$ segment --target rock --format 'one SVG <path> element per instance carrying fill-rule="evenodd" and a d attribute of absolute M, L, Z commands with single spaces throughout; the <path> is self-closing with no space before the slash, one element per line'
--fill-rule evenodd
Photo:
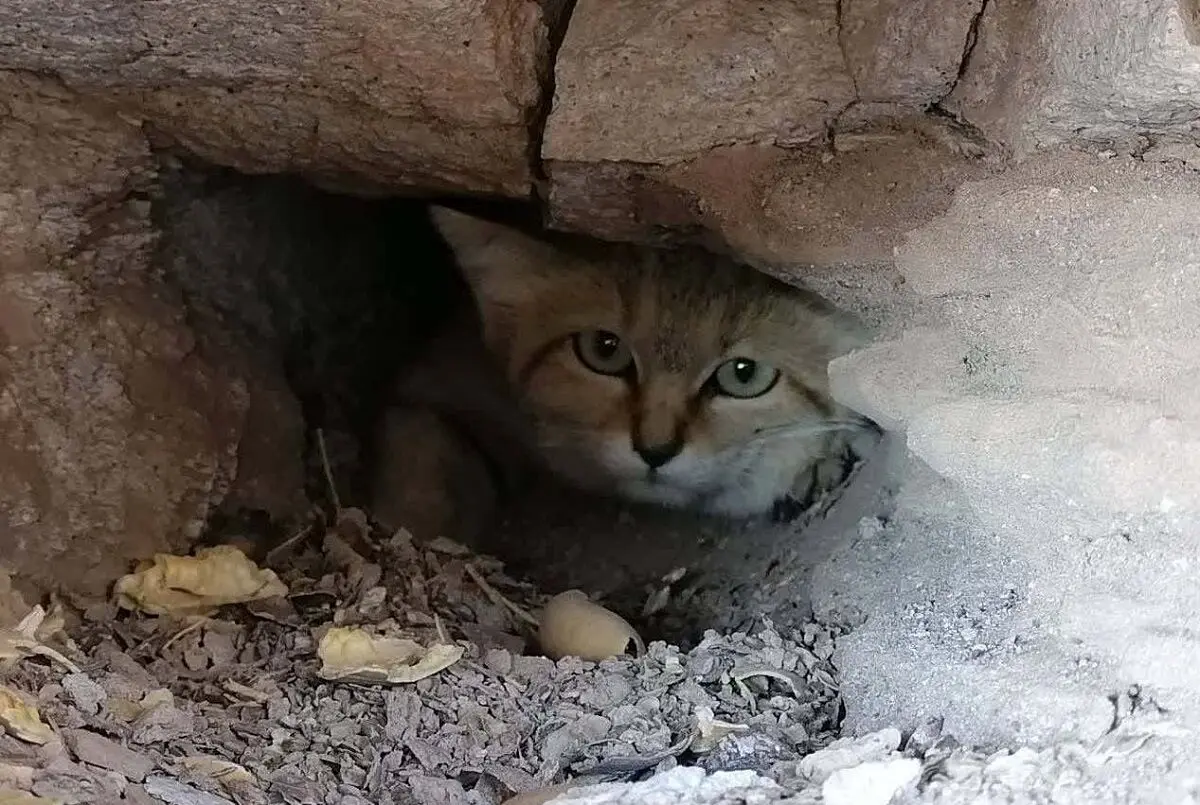
<path fill-rule="evenodd" d="M 131 750 L 110 739 L 87 730 L 75 729 L 66 733 L 67 743 L 75 757 L 82 762 L 120 773 L 127 779 L 140 783 L 155 768 L 155 762 L 147 756 Z"/>
<path fill-rule="evenodd" d="M 913 232 L 897 255 L 897 267 L 918 300 L 874 346 L 831 365 L 831 386 L 839 400 L 905 433 L 914 460 L 884 539 L 864 540 L 853 557 L 845 552 L 816 574 L 815 611 L 857 608 L 867 615 L 866 625 L 838 645 L 850 731 L 945 714 L 947 730 L 963 741 L 1047 741 L 1069 734 L 1093 741 L 1112 726 L 1112 706 L 1103 693 L 1137 683 L 1154 687 L 1156 699 L 1172 712 L 1200 716 L 1200 645 L 1195 638 L 1200 599 L 1195 583 L 1194 535 L 1200 522 L 1200 465 L 1194 448 L 1200 428 L 1200 283 L 1200 242 L 1196 235 L 1200 190 L 1184 165 L 1052 151 L 999 177 L 963 186 L 948 214 Z"/>
<path fill-rule="evenodd" d="M 1140 150 L 1145 144 L 1144 136 L 1171 135 L 1194 137 L 1195 108 L 1200 104 L 1200 53 L 1195 12 L 1176 0 L 1150 0 L 1132 5 L 1119 0 L 1078 0 L 1032 4 L 1018 0 L 996 0 L 988 4 L 979 25 L 977 39 L 962 76 L 943 106 L 991 139 L 1011 147 L 1017 155 L 1027 155 L 1042 147 L 1070 142 L 1097 144 L 1124 152 Z"/>
<path fill-rule="evenodd" d="M 632 162 L 670 164 L 694 157 L 715 146 L 755 143 L 795 145 L 821 138 L 836 116 L 856 98 L 838 43 L 836 0 L 799 4 L 737 4 L 724 0 L 672 0 L 650 6 L 633 0 L 583 0 L 577 4 L 557 59 L 554 107 L 547 123 L 542 156 L 552 162 Z"/>
<path fill-rule="evenodd" d="M 556 62 L 555 102 L 546 127 L 542 156 L 548 180 L 548 216 L 551 226 L 616 239 L 656 242 L 684 239 L 737 250 L 769 264 L 889 257 L 897 235 L 944 209 L 950 189 L 973 171 L 978 148 L 923 112 L 950 92 L 978 5 L 974 2 L 863 0 L 851 3 L 768 4 L 746 7 L 723 0 L 674 0 L 666 6 L 584 0 L 577 5 Z"/>
<path fill-rule="evenodd" d="M 554 106 L 546 124 L 542 155 L 550 182 L 550 218 L 557 227 L 592 230 L 602 235 L 648 235 L 655 226 L 682 228 L 697 225 L 700 213 L 697 196 L 662 176 L 659 169 L 682 164 L 717 149 L 733 146 L 797 145 L 822 139 L 837 115 L 854 101 L 854 87 L 837 44 L 836 3 L 828 0 L 806 5 L 772 4 L 736 8 L 725 0 L 678 0 L 652 6 L 629 1 L 582 0 L 576 6 L 556 62 Z"/>
<path fill-rule="evenodd" d="M 471 0 L 454 4 L 423 0 L 381 4 L 365 1 L 255 5 L 188 1 L 145 6 L 89 2 L 23 0 L 0 8 L 0 30 L 21 32 L 0 45 L 0 65 L 55 76 L 69 88 L 109 102 L 162 137 L 212 161 L 249 173 L 296 172 L 342 187 L 373 189 L 419 186 L 427 190 L 487 192 L 522 198 L 530 193 L 532 132 L 548 70 L 549 37 L 564 4 L 558 0 Z"/>
<path fill-rule="evenodd" d="M 915 2 L 900 0 L 844 0 L 841 12 L 839 41 L 854 79 L 859 105 L 893 104 L 912 110 L 923 109 L 942 100 L 954 86 L 973 24 L 984 8 L 981 0 L 922 0 Z"/>
<path fill-rule="evenodd" d="M 894 760 L 869 762 L 851 768 L 835 771 L 822 785 L 823 802 L 827 805 L 888 805 L 897 794 L 913 787 L 921 775 L 921 761 L 914 759 L 892 759 Z"/>
<path fill-rule="evenodd" d="M 19 575 L 38 584 L 60 586 L 80 594 L 99 594 L 133 559 L 184 545 L 196 536 L 233 478 L 246 395 L 244 384 L 198 354 L 181 305 L 149 270 L 154 240 L 149 205 L 139 198 L 153 179 L 154 164 L 140 131 L 117 116 L 84 103 L 52 82 L 8 71 L 0 74 L 0 95 L 6 98 L 5 123 L 0 129 L 0 226 L 5 233 L 0 260 L 0 550 Z"/>
<path fill-rule="evenodd" d="M 821 785 L 836 772 L 885 759 L 891 755 L 899 748 L 901 737 L 899 730 L 889 727 L 857 738 L 849 737 L 840 738 L 827 747 L 809 753 L 797 763 L 797 771 L 806 778 Z"/>
<path fill-rule="evenodd" d="M 175 805 L 232 805 L 231 800 L 202 791 L 191 785 L 163 776 L 156 775 L 147 779 L 144 785 L 144 791 L 151 795 L 159 801 Z"/>

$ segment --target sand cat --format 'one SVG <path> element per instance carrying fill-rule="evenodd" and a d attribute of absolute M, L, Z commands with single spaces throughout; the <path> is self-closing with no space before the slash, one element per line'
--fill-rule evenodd
<path fill-rule="evenodd" d="M 433 207 L 432 220 L 452 250 L 475 299 L 475 327 L 464 316 L 401 382 L 396 406 L 385 416 L 373 509 L 386 524 L 439 531 L 478 528 L 496 500 L 488 478 L 518 479 L 512 467 L 526 458 L 575 487 L 625 499 L 734 517 L 795 517 L 820 493 L 842 481 L 858 456 L 879 437 L 874 424 L 831 400 L 827 386 L 827 362 L 863 343 L 852 324 L 818 298 L 729 259 L 695 248 L 663 249 L 608 243 L 547 233 L 531 233 L 443 207 Z M 472 354 L 485 383 L 464 377 L 462 356 Z M 455 490 L 456 506 L 431 487 L 439 482 Z"/>

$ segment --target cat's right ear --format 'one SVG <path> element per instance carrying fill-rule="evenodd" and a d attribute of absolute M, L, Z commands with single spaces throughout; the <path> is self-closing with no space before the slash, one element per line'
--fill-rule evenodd
<path fill-rule="evenodd" d="M 441 206 L 430 206 L 431 220 L 452 251 L 463 274 L 482 304 L 499 304 L 507 306 L 519 303 L 532 289 L 530 285 L 539 273 L 538 268 L 545 259 L 544 246 L 534 239 L 510 227 Z"/>
<path fill-rule="evenodd" d="M 546 289 L 547 281 L 542 270 L 550 260 L 546 245 L 513 228 L 444 207 L 430 206 L 430 218 L 450 248 L 476 300 L 485 328 L 492 337 L 508 330 L 518 312 L 528 308 Z"/>

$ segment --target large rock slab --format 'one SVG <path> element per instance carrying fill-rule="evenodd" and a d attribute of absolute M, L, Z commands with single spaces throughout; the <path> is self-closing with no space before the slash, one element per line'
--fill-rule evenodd
<path fill-rule="evenodd" d="M 943 106 L 997 142 L 1005 144 L 1020 156 L 1059 143 L 1090 143 L 1122 152 L 1139 151 L 1157 139 L 1195 140 L 1196 109 L 1200 104 L 1200 15 L 1193 0 L 1150 0 L 1133 4 L 1119 0 L 1060 0 L 1030 4 L 1021 0 L 993 0 L 980 20 L 977 38 L 961 77 Z"/>
<path fill-rule="evenodd" d="M 1134 683 L 1169 709 L 1200 724 L 1200 592 L 1194 582 L 1197 530 L 1200 526 L 1200 303 L 1200 185 L 1182 169 L 1075 153 L 1038 158 L 1002 177 L 965 185 L 947 214 L 913 233 L 897 256 L 897 267 L 916 302 L 876 346 L 835 363 L 831 370 L 834 392 L 844 402 L 906 433 L 912 454 L 949 483 L 912 476 L 893 520 L 824 568 L 818 611 L 860 610 L 868 621 L 846 644 L 843 659 L 850 728 L 867 729 L 899 714 L 912 721 L 943 711 L 959 735 L 984 740 L 1051 740 L 1066 732 L 1097 737 L 1111 720 L 1105 697 Z"/>
<path fill-rule="evenodd" d="M 149 129 L 210 160 L 250 173 L 297 172 L 343 187 L 386 189 L 409 187 L 527 196 L 531 190 L 534 131 L 548 67 L 550 29 L 557 21 L 562 3 L 555 0 L 467 0 L 455 3 L 421 0 L 382 4 L 366 0 L 254 4 L 198 0 L 164 3 L 128 3 L 16 0 L 0 7 L 0 66 L 57 76 L 70 88 L 108 100 Z"/>
<path fill-rule="evenodd" d="M 544 158 L 564 162 L 631 161 L 666 164 L 691 158 L 715 146 L 742 143 L 797 145 L 823 137 L 828 126 L 857 96 L 838 43 L 838 2 L 830 0 L 801 4 L 739 4 L 723 0 L 671 0 L 650 5 L 629 0 L 582 0 L 576 6 L 557 60 L 554 106 L 545 131 Z"/>
<path fill-rule="evenodd" d="M 910 215 L 936 215 L 947 184 L 953 185 L 974 168 L 956 135 L 923 114 L 950 91 L 980 3 L 970 0 L 925 0 L 917 3 L 871 0 L 746 5 L 722 0 L 676 0 L 663 4 L 583 0 L 576 7 L 556 61 L 555 96 L 542 147 L 550 225 L 616 239 L 656 241 L 678 237 L 705 239 L 765 258 L 794 262 L 852 253 L 866 231 L 872 255 L 887 256 L 893 244 L 889 234 L 916 226 Z"/>
<path fill-rule="evenodd" d="M 221 359 L 204 355 L 188 325 L 184 303 L 153 271 L 155 232 L 148 197 L 156 169 L 143 135 L 125 120 L 81 101 L 53 81 L 0 73 L 4 123 L 0 128 L 0 301 L 0 558 L 23 579 L 83 595 L 100 593 L 133 560 L 160 550 L 184 548 L 236 482 L 249 396 L 245 382 L 222 369 Z M 288 424 L 277 419 L 262 435 Z"/>

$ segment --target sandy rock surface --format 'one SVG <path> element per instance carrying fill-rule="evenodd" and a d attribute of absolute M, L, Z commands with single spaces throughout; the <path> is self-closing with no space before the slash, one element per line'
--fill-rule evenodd
<path fill-rule="evenodd" d="M 56 2 L 10 2 L 0 9 L 0 30 L 20 33 L 0 40 L 0 67 L 55 75 L 69 88 L 110 103 L 163 138 L 211 161 L 251 173 L 296 172 L 339 186 L 380 189 L 419 186 L 428 190 L 481 192 L 520 197 L 528 195 L 532 180 L 531 145 L 548 62 L 549 33 L 562 3 L 527 0 L 476 0 L 450 4 L 425 0 L 380 5 L 371 1 L 216 5 L 208 2 L 125 4 Z"/>
<path fill-rule="evenodd" d="M 943 102 L 946 109 L 997 142 L 1002 142 L 1019 155 L 1030 155 L 1039 148 L 1066 143 L 1087 143 L 1125 153 L 1140 152 L 1158 140 L 1194 140 L 1195 110 L 1200 99 L 1200 51 L 1195 4 L 1161 0 L 1130 4 L 1117 0 L 1077 0 L 1032 4 L 1011 0 L 990 1 L 977 26 L 977 40 L 952 94 Z"/>
<path fill-rule="evenodd" d="M 863 533 L 859 551 L 843 553 L 815 575 L 822 580 L 816 610 L 860 607 L 868 624 L 846 644 L 844 690 L 851 691 L 850 729 L 870 728 L 888 713 L 917 713 L 952 690 L 960 703 L 946 722 L 958 735 L 981 740 L 1050 740 L 1066 732 L 1096 736 L 1108 727 L 1107 695 L 1133 682 L 1148 688 L 1162 705 L 1194 721 L 1200 716 L 1200 656 L 1194 639 L 1200 602 L 1193 582 L 1196 526 L 1200 519 L 1200 470 L 1189 447 L 1199 426 L 1196 276 L 1200 253 L 1194 222 L 1200 213 L 1200 185 L 1186 167 L 1059 153 L 1001 178 L 964 186 L 946 216 L 911 234 L 896 263 L 918 301 L 881 343 L 833 366 L 834 393 L 888 424 L 905 429 L 915 461 L 894 518 Z M 904 681 L 918 671 L 928 682 L 917 688 Z"/>
<path fill-rule="evenodd" d="M 193 539 L 233 478 L 247 395 L 243 384 L 197 354 L 179 302 L 148 272 L 154 240 L 145 193 L 154 167 L 141 135 L 121 119 L 87 106 L 48 82 L 0 73 L 6 117 L 0 132 L 0 219 L 5 236 L 0 257 L 0 535 L 6 563 L 36 582 L 61 584 L 80 593 L 98 593 L 129 560 Z"/>

